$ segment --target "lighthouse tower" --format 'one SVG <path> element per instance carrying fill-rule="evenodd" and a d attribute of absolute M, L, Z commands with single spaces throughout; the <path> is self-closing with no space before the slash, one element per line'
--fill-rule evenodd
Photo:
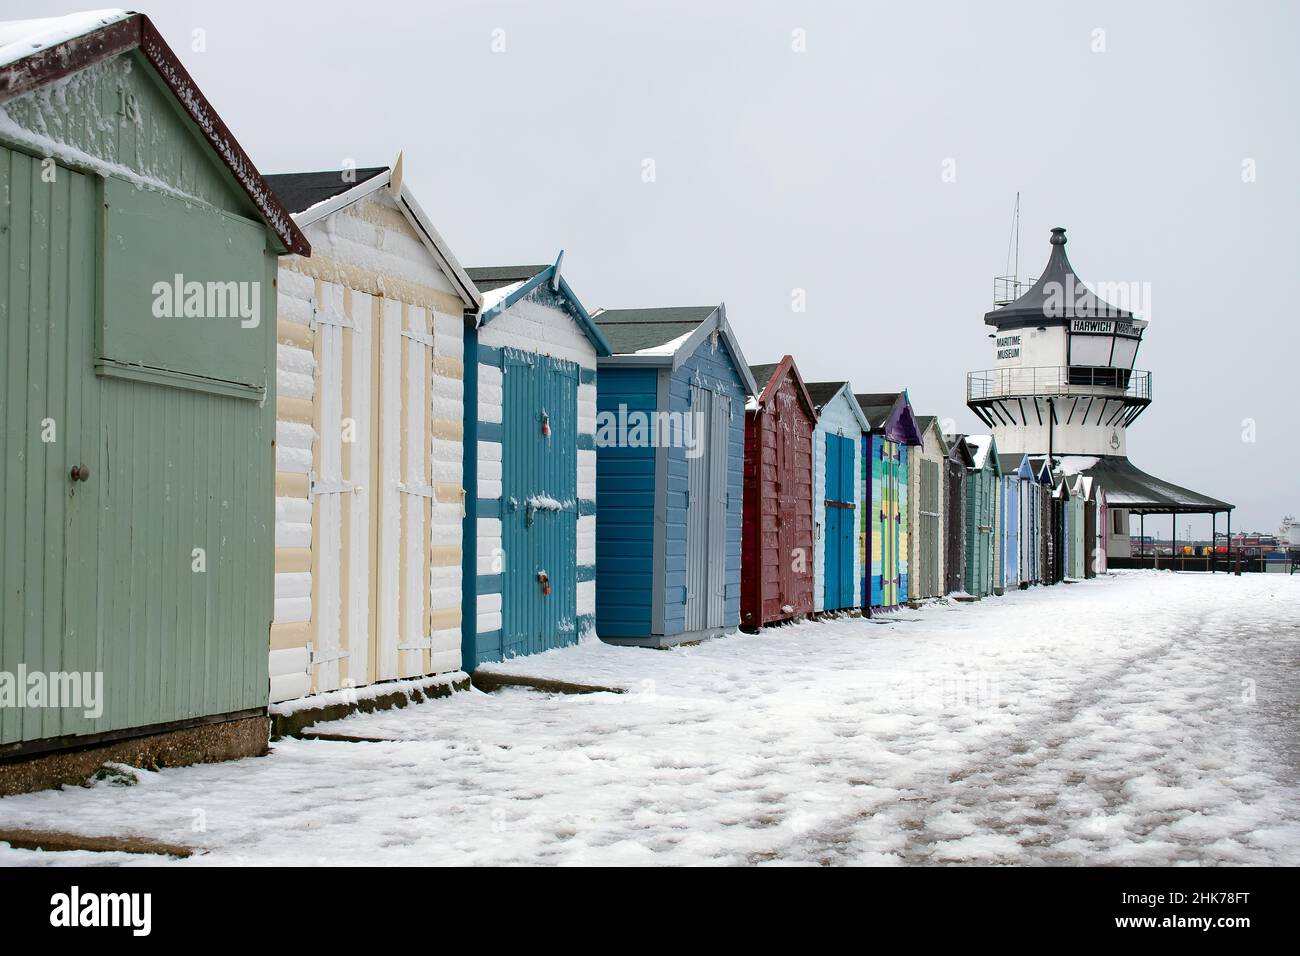
<path fill-rule="evenodd" d="M 967 405 L 993 432 L 1000 452 L 1050 456 L 1053 473 L 1061 477 L 1082 474 L 1093 478 L 1106 492 L 1110 521 L 1106 546 L 1113 567 L 1130 558 L 1129 515 L 1143 522 L 1151 515 L 1202 514 L 1212 516 L 1211 534 L 1218 514 L 1227 512 L 1230 531 L 1232 505 L 1153 476 L 1137 468 L 1128 460 L 1127 429 L 1151 402 L 1151 374 L 1133 367 L 1148 322 L 1106 299 L 1135 300 L 1127 284 L 1086 287 L 1067 258 L 1065 228 L 1051 229 L 1050 254 L 1044 271 L 1022 294 L 1018 282 L 984 318 L 991 330 L 993 368 L 967 373 Z"/>
<path fill-rule="evenodd" d="M 967 373 L 967 404 L 993 432 L 999 449 L 1005 453 L 1052 454 L 1055 463 L 1068 456 L 1126 456 L 1126 429 L 1151 402 L 1151 374 L 1133 368 L 1147 322 L 1099 297 L 1079 279 L 1067 257 L 1065 228 L 1051 230 L 1049 261 L 1040 276 L 1024 293 L 984 315 L 993 345 L 993 368 Z"/>

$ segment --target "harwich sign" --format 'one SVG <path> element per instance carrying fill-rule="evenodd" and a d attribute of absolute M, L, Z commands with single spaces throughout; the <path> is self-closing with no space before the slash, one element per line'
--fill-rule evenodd
<path fill-rule="evenodd" d="M 1137 319 L 1131 320 L 1074 318 L 1070 321 L 1069 352 L 1068 365 L 1075 366 L 1132 368 L 1146 321 Z"/>
<path fill-rule="evenodd" d="M 1116 335 L 1140 339 L 1145 323 L 1140 320 L 1128 321 L 1089 319 L 1072 319 L 1070 327 L 1071 334 L 1091 334 Z"/>

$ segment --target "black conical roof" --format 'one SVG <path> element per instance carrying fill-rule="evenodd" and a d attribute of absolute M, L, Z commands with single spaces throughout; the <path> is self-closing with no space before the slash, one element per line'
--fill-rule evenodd
<path fill-rule="evenodd" d="M 1023 325 L 1045 321 L 1059 322 L 1076 318 L 1099 318 L 1129 320 L 1133 318 L 1132 313 L 1104 301 L 1089 290 L 1074 270 L 1065 252 L 1066 236 L 1064 226 L 1051 229 L 1051 251 L 1048 262 L 1042 273 L 1030 289 L 1009 305 L 986 313 L 985 318 L 986 324 L 1002 327 Z"/>

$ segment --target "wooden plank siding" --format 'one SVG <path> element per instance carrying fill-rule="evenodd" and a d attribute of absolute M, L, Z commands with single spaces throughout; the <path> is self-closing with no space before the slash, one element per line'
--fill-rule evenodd
<path fill-rule="evenodd" d="M 276 616 L 271 645 L 272 700 L 460 669 L 464 305 L 451 281 L 384 188 L 306 227 L 314 249 L 312 258 L 291 257 L 282 262 L 277 359 L 283 399 L 277 406 L 277 519 Z"/>
<path fill-rule="evenodd" d="M 813 611 L 813 579 L 812 436 L 816 424 L 812 411 L 799 398 L 797 381 L 789 371 L 775 387 L 768 403 L 746 413 L 741 618 L 742 625 L 753 628 L 805 616 Z"/>
<path fill-rule="evenodd" d="M 596 544 L 597 556 L 596 633 L 612 637 L 649 638 L 654 630 L 654 569 L 656 532 L 655 514 L 661 494 L 656 478 L 657 449 L 646 443 L 620 442 L 616 439 L 597 441 L 597 499 L 599 503 Z M 597 382 L 597 416 L 652 415 L 658 406 L 659 377 L 669 373 L 654 368 L 602 367 Z"/>
<path fill-rule="evenodd" d="M 467 432 L 466 459 L 472 456 L 476 494 L 466 518 L 464 536 L 471 559 L 465 565 L 472 601 L 473 619 L 461 618 L 462 665 L 465 671 L 515 652 L 520 654 L 573 643 L 583 634 L 595 634 L 597 535 L 597 464 L 594 443 L 597 404 L 595 344 L 572 315 L 574 307 L 545 281 L 503 310 L 495 311 L 465 342 L 477 361 L 474 403 L 466 407 Z M 533 516 L 544 520 L 530 527 L 527 498 L 552 497 L 562 505 L 557 513 Z M 553 601 L 545 594 L 538 574 L 543 571 L 554 578 Z M 550 438 L 542 438 L 542 412 L 554 417 Z M 510 609 L 505 595 L 513 593 L 522 598 Z M 515 396 L 516 404 L 507 409 L 507 396 Z M 507 529 L 507 520 L 523 523 Z"/>
<path fill-rule="evenodd" d="M 272 616 L 275 297 L 276 237 L 256 220 L 259 211 L 180 111 L 177 101 L 140 53 L 129 50 L 61 80 L 57 97 L 44 87 L 5 102 L 8 121 L 0 138 L 0 218 L 0 309 L 4 329 L 0 405 L 5 455 L 0 477 L 3 528 L 0 669 L 102 673 L 103 713 L 87 719 L 80 708 L 0 712 L 0 745 L 48 747 L 85 734 L 126 734 L 153 726 L 252 712 L 266 706 L 268 633 Z M 142 332 L 139 278 L 172 279 L 171 260 L 181 261 L 218 224 L 229 226 L 235 245 L 200 264 L 228 278 L 251 284 L 261 320 L 229 337 L 228 352 L 216 357 L 193 346 L 179 316 L 156 331 L 178 362 L 155 368 L 119 340 L 113 356 L 101 355 L 107 324 Z M 157 210 L 153 229 L 120 236 L 111 226 L 131 202 Z M 147 241 L 162 250 L 159 258 L 133 251 Z M 221 380 L 226 365 L 241 369 L 239 383 Z M 73 464 L 89 468 L 86 481 L 69 480 Z M 58 438 L 42 441 L 43 420 L 53 424 Z M 124 375 L 107 358 L 129 366 Z"/>

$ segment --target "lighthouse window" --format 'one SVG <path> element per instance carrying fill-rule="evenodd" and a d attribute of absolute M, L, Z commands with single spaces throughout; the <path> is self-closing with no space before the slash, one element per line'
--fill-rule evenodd
<path fill-rule="evenodd" d="M 1116 337 L 1114 345 L 1114 354 L 1111 364 L 1117 367 L 1132 368 L 1135 358 L 1139 343 L 1138 339 L 1134 338 Z"/>
<path fill-rule="evenodd" d="M 1092 334 L 1070 334 L 1069 364 L 1073 366 L 1107 366 L 1111 364 L 1112 336 Z"/>

